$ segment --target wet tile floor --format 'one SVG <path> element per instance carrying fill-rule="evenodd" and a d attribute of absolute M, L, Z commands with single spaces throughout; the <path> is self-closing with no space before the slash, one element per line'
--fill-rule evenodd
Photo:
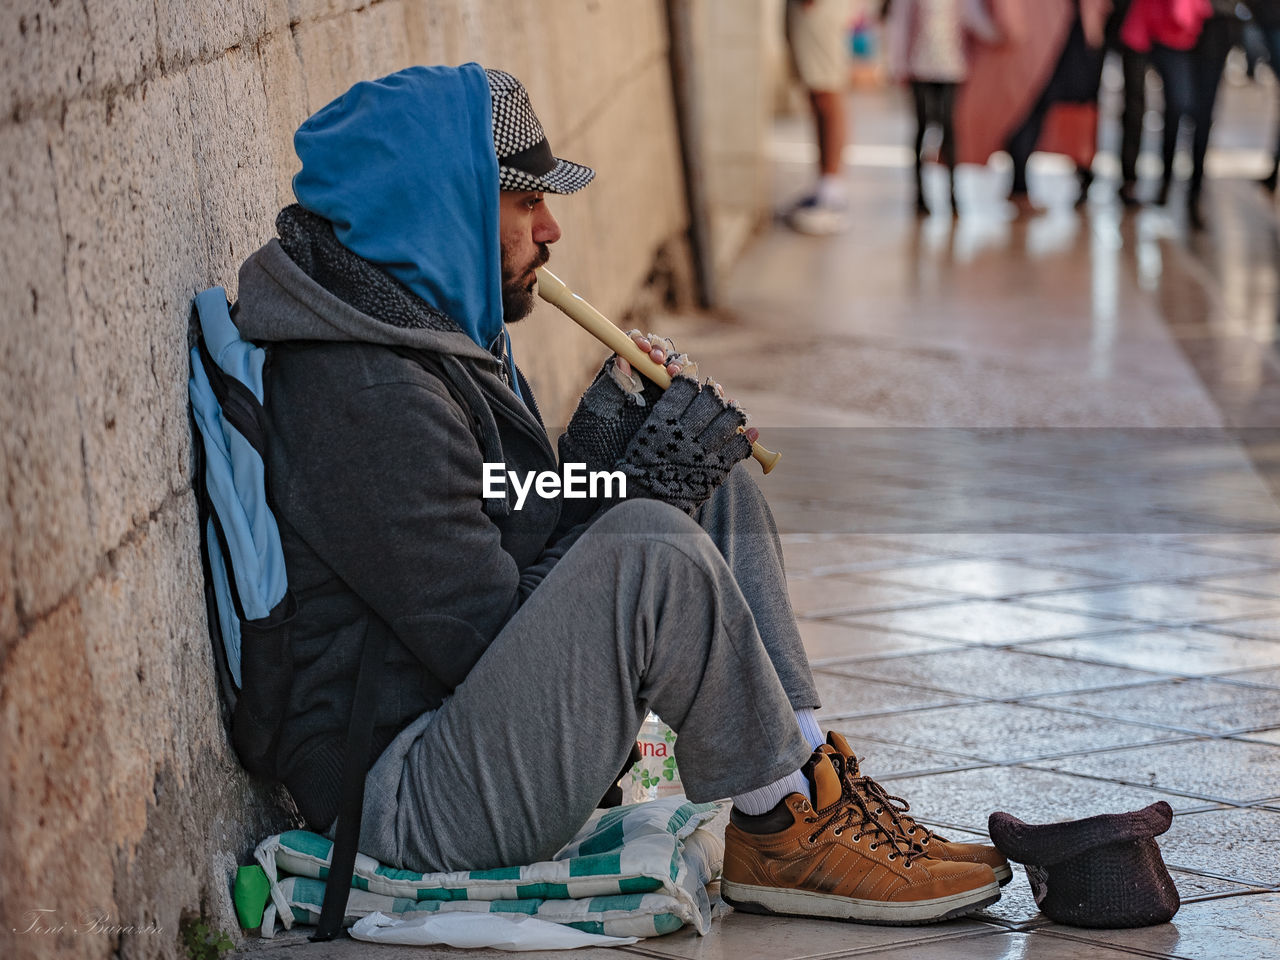
<path fill-rule="evenodd" d="M 961 219 L 908 217 L 905 120 L 888 93 L 850 98 L 859 144 L 846 152 L 856 220 L 850 234 L 821 242 L 773 228 L 747 252 L 724 297 L 734 324 L 684 321 L 682 347 L 714 364 L 785 459 L 762 484 L 780 522 L 795 607 L 823 699 L 823 721 L 847 735 L 871 772 L 928 824 L 980 840 L 993 810 L 1038 823 L 1134 809 L 1163 798 L 1176 812 L 1161 846 L 1184 903 L 1171 925 L 1127 931 L 1068 929 L 1039 915 L 1020 869 L 999 903 L 966 920 L 922 928 L 889 928 L 727 914 L 704 939 L 685 931 L 612 951 L 576 951 L 576 957 L 809 960 L 842 957 L 993 960 L 1151 957 L 1268 960 L 1280 956 L 1280 508 L 1275 504 L 1280 378 L 1273 336 L 1277 315 L 1277 215 L 1239 174 L 1210 181 L 1210 231 L 1188 236 L 1173 209 L 1126 216 L 1100 191 L 1080 213 L 1070 209 L 1071 178 L 1050 165 L 1033 169 L 1033 191 L 1051 210 L 1029 222 L 1009 220 L 998 201 L 999 174 L 964 175 Z M 1228 86 L 1215 138 L 1219 170 L 1247 164 L 1264 135 L 1248 118 L 1267 115 L 1267 91 Z M 801 124 L 778 128 L 777 196 L 794 196 L 806 179 Z M 313 957 L 400 956 L 400 948 L 279 943 Z M 488 952 L 416 949 L 402 956 L 497 956 Z"/>

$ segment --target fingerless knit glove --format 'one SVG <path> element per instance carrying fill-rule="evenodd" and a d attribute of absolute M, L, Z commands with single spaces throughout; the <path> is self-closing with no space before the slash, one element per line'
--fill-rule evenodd
<path fill-rule="evenodd" d="M 662 393 L 661 388 L 643 378 L 643 391 L 640 395 L 628 393 L 620 387 L 613 374 L 615 358 L 610 357 L 583 395 L 563 435 L 559 438 L 558 447 L 561 464 L 572 462 L 585 464 L 588 470 L 614 470 L 632 437 L 649 416 Z"/>
<path fill-rule="evenodd" d="M 618 468 L 627 475 L 628 497 L 643 496 L 663 501 L 689 514 L 708 499 L 735 465 L 751 453 L 751 442 L 738 430 L 746 423 L 746 416 L 739 408 L 724 401 L 711 386 L 700 386 L 695 379 L 678 375 L 653 406 L 651 412 L 627 445 Z"/>

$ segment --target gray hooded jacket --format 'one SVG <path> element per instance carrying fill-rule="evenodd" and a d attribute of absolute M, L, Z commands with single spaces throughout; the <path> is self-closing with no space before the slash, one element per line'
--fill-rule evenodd
<path fill-rule="evenodd" d="M 560 501 L 530 497 L 518 512 L 508 502 L 482 499 L 482 463 L 498 461 L 519 472 L 556 469 L 556 460 L 526 382 L 520 385 L 527 407 L 503 379 L 508 366 L 393 278 L 339 244 L 326 220 L 290 206 L 278 219 L 280 235 L 250 256 L 241 269 L 235 321 L 246 338 L 271 345 L 267 385 L 269 490 L 280 526 L 290 584 L 300 607 L 293 625 L 293 680 L 275 766 L 309 825 L 323 830 L 337 815 L 342 760 L 361 650 L 373 631 L 387 631 L 390 641 L 379 692 L 373 758 L 414 718 L 437 707 L 470 671 L 499 631 L 585 527 L 561 521 Z"/>

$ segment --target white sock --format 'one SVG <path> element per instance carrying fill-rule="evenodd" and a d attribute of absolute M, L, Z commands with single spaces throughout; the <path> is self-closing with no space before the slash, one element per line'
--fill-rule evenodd
<path fill-rule="evenodd" d="M 798 770 L 786 777 L 765 786 L 733 798 L 734 806 L 745 814 L 754 815 L 766 813 L 787 795 L 797 792 L 810 797 L 810 788 L 807 778 Z M 795 715 L 802 734 L 813 749 L 825 743 L 826 739 L 816 719 L 816 711 L 812 708 L 795 709 Z"/>
<path fill-rule="evenodd" d="M 846 200 L 846 187 L 843 178 L 839 175 L 824 174 L 819 179 L 815 193 L 817 201 L 821 206 L 843 206 Z"/>
<path fill-rule="evenodd" d="M 801 731 L 813 750 L 826 743 L 826 737 L 819 725 L 816 718 L 816 711 L 812 708 L 795 709 L 795 715 Z"/>
<path fill-rule="evenodd" d="M 801 771 L 797 770 L 787 776 L 772 783 L 732 798 L 735 808 L 748 815 L 758 815 L 763 814 L 774 808 L 783 798 L 793 793 L 799 793 L 807 797 L 811 796 L 809 784 Z"/>

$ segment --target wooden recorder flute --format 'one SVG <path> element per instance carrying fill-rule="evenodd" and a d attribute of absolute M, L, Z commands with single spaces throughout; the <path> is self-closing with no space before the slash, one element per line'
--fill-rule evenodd
<path fill-rule="evenodd" d="M 663 389 L 670 386 L 672 380 L 664 365 L 656 362 L 639 348 L 631 338 L 546 268 L 541 266 L 536 272 L 538 280 L 537 291 L 540 297 L 555 306 L 614 352 L 628 360 L 632 367 Z M 760 464 L 764 473 L 768 474 L 777 464 L 782 454 L 768 450 L 756 441 L 752 446 L 752 455 Z"/>

